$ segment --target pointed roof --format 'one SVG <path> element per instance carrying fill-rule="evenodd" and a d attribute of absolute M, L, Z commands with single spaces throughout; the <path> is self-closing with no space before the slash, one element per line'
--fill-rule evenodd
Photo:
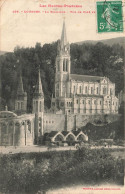
<path fill-rule="evenodd" d="M 17 94 L 24 94 L 23 83 L 21 74 L 20 72 L 19 79 L 17 92 Z"/>
<path fill-rule="evenodd" d="M 35 89 L 35 96 L 40 96 L 44 97 L 44 95 L 42 87 L 41 78 L 40 73 L 40 69 L 39 67 L 38 78 L 37 83 Z"/>
<path fill-rule="evenodd" d="M 62 47 L 66 45 L 67 43 L 66 29 L 65 24 L 65 19 L 63 22 L 62 34 L 61 37 L 61 45 Z"/>
<path fill-rule="evenodd" d="M 70 74 L 70 79 L 73 80 L 83 82 L 83 81 L 88 82 L 100 82 L 103 78 L 104 80 L 104 77 L 98 76 L 82 75 L 74 74 Z"/>

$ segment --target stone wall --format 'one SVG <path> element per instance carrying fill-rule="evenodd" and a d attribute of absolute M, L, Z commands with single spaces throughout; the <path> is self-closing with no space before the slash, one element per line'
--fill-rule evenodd
<path fill-rule="evenodd" d="M 86 115 L 76 114 L 78 115 L 71 114 L 67 115 L 61 114 L 50 114 L 46 113 L 48 114 L 44 114 L 44 122 L 43 127 L 44 129 L 44 133 L 54 131 L 61 131 L 65 130 L 69 131 L 74 130 L 77 128 L 79 128 L 86 125 L 89 121 L 91 123 L 99 121 L 104 122 L 109 122 L 107 123 L 113 122 L 119 120 L 120 116 L 120 115 L 115 114 L 107 115 L 102 114 L 92 115 Z"/>
<path fill-rule="evenodd" d="M 44 133 L 52 131 L 61 131 L 66 130 L 66 121 L 65 117 L 67 117 L 63 114 L 58 114 L 44 113 L 44 121 L 43 123 Z"/>

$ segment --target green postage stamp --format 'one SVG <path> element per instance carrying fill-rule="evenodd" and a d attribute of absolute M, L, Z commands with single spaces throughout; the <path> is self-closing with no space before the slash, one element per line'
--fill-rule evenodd
<path fill-rule="evenodd" d="M 101 1 L 96 3 L 97 9 L 97 25 L 98 31 L 99 33 L 104 32 L 123 32 L 123 20 L 122 5 L 122 1 Z"/>

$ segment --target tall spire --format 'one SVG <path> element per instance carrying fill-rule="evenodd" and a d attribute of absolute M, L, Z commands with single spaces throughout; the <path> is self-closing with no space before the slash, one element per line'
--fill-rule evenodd
<path fill-rule="evenodd" d="M 24 94 L 23 83 L 21 74 L 20 72 L 19 79 L 17 92 L 17 94 Z"/>
<path fill-rule="evenodd" d="M 62 47 L 66 45 L 67 43 L 66 29 L 65 24 L 65 19 L 63 22 L 62 34 L 61 37 L 61 45 Z"/>
<path fill-rule="evenodd" d="M 41 78 L 40 73 L 40 69 L 39 67 L 38 75 L 38 79 L 35 90 L 35 95 L 44 97 L 44 95 L 42 87 Z"/>

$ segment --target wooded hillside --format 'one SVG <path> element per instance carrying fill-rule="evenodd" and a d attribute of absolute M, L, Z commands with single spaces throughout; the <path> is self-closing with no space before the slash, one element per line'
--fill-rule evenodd
<path fill-rule="evenodd" d="M 16 93 L 17 89 L 19 72 L 22 71 L 23 81 L 24 85 L 24 89 L 28 94 L 28 112 L 31 112 L 32 108 L 32 99 L 35 86 L 37 78 L 38 66 L 40 66 L 41 72 L 41 76 L 44 94 L 45 94 L 45 104 L 46 108 L 50 108 L 50 103 L 51 97 L 54 92 L 55 63 L 55 60 L 57 52 L 57 42 L 50 44 L 44 44 L 42 47 L 40 43 L 36 43 L 35 48 L 24 48 L 16 47 L 13 53 L 7 53 L 0 56 L 1 79 L 2 83 L 2 87 L 1 91 L 3 108 L 7 103 L 9 110 L 13 110 L 14 99 L 16 98 Z M 124 49 L 118 44 L 111 46 L 111 47 L 100 42 L 96 43 L 98 44 L 93 45 L 89 43 L 85 43 L 81 45 L 75 44 L 71 44 L 70 48 L 71 50 L 71 73 L 93 75 L 104 76 L 109 77 L 110 80 L 116 84 L 116 95 L 123 87 L 123 61 Z"/>

